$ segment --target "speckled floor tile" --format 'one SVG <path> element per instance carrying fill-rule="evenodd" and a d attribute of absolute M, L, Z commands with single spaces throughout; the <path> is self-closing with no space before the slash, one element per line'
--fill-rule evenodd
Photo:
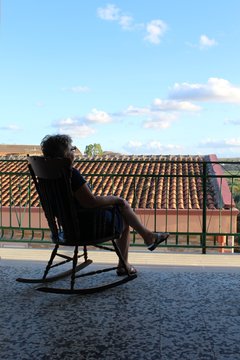
<path fill-rule="evenodd" d="M 0 266 L 1 285 L 0 290 L 1 305 L 0 328 L 0 356 L 1 360 L 101 360 L 240 360 L 240 274 L 226 271 L 222 272 L 191 270 L 187 271 L 157 267 L 152 269 L 139 267 L 139 275 L 137 279 L 119 287 L 101 293 L 82 296 L 72 295 L 47 294 L 35 291 L 36 285 L 16 283 L 15 278 L 26 275 L 37 276 L 41 268 L 40 264 L 30 265 L 23 261 L 23 266 Z M 117 276 L 113 274 L 103 274 L 105 280 Z M 61 285 L 67 286 L 67 279 L 59 281 Z M 86 279 L 89 283 L 94 283 L 94 279 Z"/>

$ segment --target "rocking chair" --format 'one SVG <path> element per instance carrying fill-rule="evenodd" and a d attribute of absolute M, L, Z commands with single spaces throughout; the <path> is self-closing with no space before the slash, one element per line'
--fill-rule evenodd
<path fill-rule="evenodd" d="M 68 294 L 87 294 L 102 291 L 120 285 L 136 278 L 136 274 L 130 274 L 125 261 L 120 251 L 116 241 L 121 235 L 116 229 L 115 225 L 116 217 L 116 207 L 112 206 L 107 208 L 112 214 L 112 220 L 110 226 L 103 221 L 102 213 L 107 207 L 94 209 L 78 209 L 75 198 L 72 193 L 70 180 L 71 176 L 71 165 L 68 159 L 60 158 L 48 158 L 37 156 L 28 156 L 28 166 L 42 205 L 51 233 L 52 240 L 55 245 L 42 277 L 38 279 L 17 278 L 16 281 L 27 283 L 49 283 L 70 275 L 70 285 L 66 288 L 59 288 L 44 286 L 36 289 L 45 292 Z M 90 276 L 103 273 L 117 269 L 117 267 L 106 267 L 102 269 L 78 274 L 77 273 L 92 263 L 92 260 L 88 259 L 88 246 L 93 246 L 98 248 L 115 252 L 126 271 L 126 275 L 117 280 L 92 287 L 82 288 L 75 288 L 75 279 L 85 276 Z M 51 269 L 65 264 L 72 261 L 72 267 L 68 270 L 49 276 L 48 275 Z M 71 246 L 74 248 L 72 257 L 59 252 L 61 248 L 66 246 Z M 87 223 L 87 235 L 82 233 L 79 217 L 84 217 L 84 229 Z M 56 256 L 61 257 L 61 261 L 53 262 Z M 79 255 L 79 245 L 82 249 Z M 111 243 L 106 245 L 106 241 Z"/>

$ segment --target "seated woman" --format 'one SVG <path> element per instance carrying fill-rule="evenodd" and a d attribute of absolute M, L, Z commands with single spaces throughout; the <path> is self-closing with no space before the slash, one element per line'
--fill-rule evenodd
<path fill-rule="evenodd" d="M 150 251 L 154 250 L 157 246 L 168 238 L 169 233 L 156 233 L 149 230 L 142 224 L 126 200 L 120 197 L 109 195 L 111 196 L 95 196 L 79 171 L 73 167 L 72 172 L 71 185 L 73 193 L 79 205 L 83 208 L 96 208 L 102 206 L 106 206 L 113 205 L 117 207 L 118 229 L 120 231 L 121 235 L 118 241 L 118 245 L 121 252 L 128 265 L 130 274 L 134 274 L 138 271 L 133 266 L 128 263 L 128 255 L 130 236 L 130 227 L 140 234 L 143 239 L 145 244 Z M 72 140 L 70 136 L 66 135 L 46 135 L 41 142 L 41 147 L 44 157 L 62 157 L 70 159 L 73 165 L 74 160 L 74 151 L 76 148 L 72 146 Z M 121 263 L 118 263 L 117 275 L 122 276 L 126 272 Z M 109 212 L 105 215 L 109 217 Z"/>

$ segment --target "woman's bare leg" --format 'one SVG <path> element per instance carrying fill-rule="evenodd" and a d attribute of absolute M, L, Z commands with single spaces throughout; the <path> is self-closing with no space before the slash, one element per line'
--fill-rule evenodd
<path fill-rule="evenodd" d="M 140 235 L 144 240 L 145 244 L 148 245 L 152 244 L 154 241 L 154 237 L 153 232 L 146 228 L 141 222 L 133 210 L 127 202 L 125 202 L 125 206 L 119 208 L 124 219 L 127 224 L 133 228 L 136 232 L 140 234 Z"/>
<path fill-rule="evenodd" d="M 130 230 L 128 225 L 124 224 L 125 225 L 124 228 L 123 232 L 121 236 L 117 241 L 117 244 L 122 255 L 127 265 L 129 265 L 128 262 L 128 253 L 130 241 Z M 121 264 L 120 259 L 118 265 L 119 268 L 122 267 L 122 262 Z"/>
<path fill-rule="evenodd" d="M 129 266 L 128 259 L 128 253 L 130 241 L 130 227 L 131 227 L 143 238 L 145 243 L 147 246 L 152 245 L 155 241 L 156 235 L 142 224 L 133 210 L 127 202 L 125 201 L 123 206 L 119 207 L 119 209 L 123 217 L 124 221 L 124 229 L 121 237 L 118 239 L 117 244 L 121 252 L 123 257 L 126 262 L 127 266 Z M 122 266 L 121 262 L 119 261 L 118 267 L 121 268 Z"/>

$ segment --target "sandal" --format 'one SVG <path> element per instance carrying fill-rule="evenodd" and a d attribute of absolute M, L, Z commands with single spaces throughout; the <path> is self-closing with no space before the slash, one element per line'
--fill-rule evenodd
<path fill-rule="evenodd" d="M 152 234 L 156 235 L 155 241 L 150 245 L 148 246 L 148 250 L 152 251 L 155 250 L 158 245 L 163 242 L 166 241 L 170 234 L 166 232 L 162 233 L 161 232 L 157 232 Z"/>
<path fill-rule="evenodd" d="M 136 268 L 134 268 L 131 264 L 128 268 L 128 272 L 124 267 L 119 267 L 116 271 L 117 275 L 120 276 L 133 275 L 137 274 L 137 272 Z"/>

